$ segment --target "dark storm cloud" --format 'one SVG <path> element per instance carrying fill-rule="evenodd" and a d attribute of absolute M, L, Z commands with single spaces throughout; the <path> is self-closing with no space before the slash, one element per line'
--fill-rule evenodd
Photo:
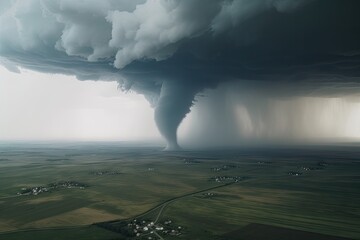
<path fill-rule="evenodd" d="M 359 92 L 360 78 L 360 2 L 356 0 L 200 0 L 178 1 L 174 0 L 112 1 L 74 1 L 66 0 L 52 1 L 30 0 L 28 1 L 2 1 L 0 7 L 0 53 L 4 65 L 15 71 L 17 66 L 45 72 L 71 74 L 83 79 L 117 80 L 123 90 L 133 90 L 145 95 L 155 109 L 155 119 L 161 133 L 168 141 L 170 147 L 176 147 L 176 129 L 193 104 L 194 96 L 205 88 L 212 88 L 225 81 L 247 81 L 247 88 L 259 89 L 274 95 L 302 95 L 306 94 L 319 95 L 343 95 Z"/>

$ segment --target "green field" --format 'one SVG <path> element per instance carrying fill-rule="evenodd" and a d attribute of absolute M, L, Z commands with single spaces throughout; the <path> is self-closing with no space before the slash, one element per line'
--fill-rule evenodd
<path fill-rule="evenodd" d="M 159 148 L 149 147 L 143 148 L 124 146 L 119 143 L 30 144 L 20 143 L 14 144 L 0 143 L 0 239 L 123 239 L 122 235 L 91 224 L 116 220 L 149 219 L 161 223 L 170 219 L 175 226 L 181 226 L 181 236 L 159 235 L 165 239 L 221 239 L 225 235 L 253 223 L 275 226 L 360 240 L 360 151 L 358 147 L 334 146 L 327 147 L 269 148 L 257 148 L 221 151 L 190 151 L 174 153 L 161 152 Z M 84 183 L 89 187 L 55 189 L 35 195 L 16 195 L 21 189 L 47 185 L 63 181 L 75 181 Z M 211 180 L 216 176 L 242 177 L 240 181 L 235 182 L 231 180 L 218 182 Z M 157 235 L 152 239 L 160 239 Z M 300 173 L 296 177 L 293 173 Z"/>

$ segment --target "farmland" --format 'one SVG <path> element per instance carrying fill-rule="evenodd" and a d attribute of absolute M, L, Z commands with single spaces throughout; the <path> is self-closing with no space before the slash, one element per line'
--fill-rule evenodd
<path fill-rule="evenodd" d="M 161 230 L 154 230 L 156 234 L 142 233 L 137 237 L 141 240 L 153 235 L 153 239 L 206 239 L 222 239 L 232 233 L 253 224 L 260 224 L 314 233 L 360 240 L 360 152 L 358 147 L 346 146 L 299 147 L 287 148 L 254 148 L 230 150 L 219 150 L 172 152 L 162 152 L 160 148 L 151 147 L 124 146 L 119 143 L 56 143 L 39 144 L 29 143 L 0 143 L 0 239 L 68 239 L 71 235 L 79 239 L 121 239 L 127 237 L 120 233 L 102 227 L 97 223 L 108 223 L 135 227 L 133 220 L 154 222 L 154 229 L 156 224 L 171 231 L 180 228 L 179 234 L 166 234 Z M 16 194 L 23 189 L 51 186 L 55 183 L 61 183 L 59 187 L 37 194 L 22 195 Z M 165 225 L 171 219 L 172 225 Z"/>

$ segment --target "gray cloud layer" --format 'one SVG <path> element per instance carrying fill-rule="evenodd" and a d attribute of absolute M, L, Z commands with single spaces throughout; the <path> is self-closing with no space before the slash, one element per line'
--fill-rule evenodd
<path fill-rule="evenodd" d="M 31 0 L 25 1 L 3 0 L 0 4 L 0 54 L 3 65 L 16 72 L 18 66 L 44 72 L 71 74 L 83 79 L 117 80 L 125 91 L 131 89 L 143 94 L 155 108 L 155 119 L 161 133 L 168 141 L 170 147 L 176 148 L 176 132 L 178 125 L 190 110 L 196 94 L 206 88 L 216 87 L 220 82 L 247 80 L 246 88 L 263 89 L 270 95 L 327 95 L 332 94 L 341 95 L 359 92 L 360 78 L 360 17 L 358 13 L 360 2 L 356 0 L 188 0 L 181 1 L 173 0 L 89 0 L 83 1 L 61 0 Z"/>

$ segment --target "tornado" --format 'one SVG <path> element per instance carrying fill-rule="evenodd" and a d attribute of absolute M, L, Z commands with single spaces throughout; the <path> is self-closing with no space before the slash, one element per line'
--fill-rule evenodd
<path fill-rule="evenodd" d="M 167 142 L 166 150 L 178 150 L 177 129 L 192 107 L 196 94 L 204 90 L 215 88 L 229 82 L 240 86 L 237 95 L 244 94 L 252 98 L 257 98 L 252 92 L 262 92 L 274 98 L 294 96 L 341 96 L 358 94 L 360 90 L 360 25 L 360 0 L 215 0 L 211 1 L 199 0 L 186 1 L 176 0 L 103 0 L 99 1 L 39 0 L 26 1 L 20 0 L 0 0 L 0 64 L 9 70 L 18 73 L 25 69 L 46 73 L 71 75 L 80 80 L 109 81 L 119 81 L 119 88 L 125 91 L 133 91 L 144 96 L 154 110 L 154 119 L 161 135 Z M 253 120 L 261 125 L 263 103 L 255 103 L 249 111 Z"/>
<path fill-rule="evenodd" d="M 190 109 L 193 104 L 194 98 L 196 91 L 189 88 L 174 81 L 165 81 L 162 85 L 159 99 L 156 108 L 155 106 L 154 116 L 156 124 L 160 133 L 164 138 L 166 140 L 167 144 L 164 150 L 167 151 L 176 151 L 181 150 L 177 140 L 177 130 L 180 124 L 185 117 L 190 111 Z"/>

